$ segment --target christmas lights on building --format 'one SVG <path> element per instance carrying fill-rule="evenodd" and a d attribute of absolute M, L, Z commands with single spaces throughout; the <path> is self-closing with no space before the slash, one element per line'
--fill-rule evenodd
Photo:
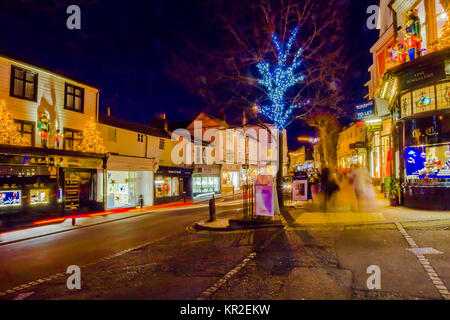
<path fill-rule="evenodd" d="M 102 153 L 107 153 L 103 143 L 103 138 L 97 127 L 97 125 L 92 117 L 87 121 L 85 130 L 83 132 L 83 136 L 82 141 L 80 145 L 80 151 L 84 152 L 97 153 L 101 154 Z"/>
<path fill-rule="evenodd" d="M 18 131 L 15 123 L 7 109 L 4 100 L 0 104 L 0 144 L 20 145 L 24 145 L 24 142 L 22 136 Z"/>

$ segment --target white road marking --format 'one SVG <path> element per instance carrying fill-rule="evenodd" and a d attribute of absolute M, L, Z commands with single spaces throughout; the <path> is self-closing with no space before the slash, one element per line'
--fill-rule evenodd
<path fill-rule="evenodd" d="M 395 224 L 402 235 L 408 243 L 412 248 L 406 249 L 413 253 L 421 264 L 433 284 L 445 300 L 450 300 L 450 293 L 444 283 L 441 279 L 428 260 L 423 254 L 425 254 L 423 249 L 433 249 L 431 248 L 418 248 L 418 247 L 414 240 L 406 231 L 400 223 L 396 222 Z M 438 252 L 440 251 L 434 250 Z"/>

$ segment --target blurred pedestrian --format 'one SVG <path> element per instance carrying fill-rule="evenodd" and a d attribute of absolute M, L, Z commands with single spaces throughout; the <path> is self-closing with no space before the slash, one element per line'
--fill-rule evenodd
<path fill-rule="evenodd" d="M 367 171 L 363 168 L 359 166 L 352 166 L 352 170 L 350 174 L 350 182 L 352 183 L 356 198 L 356 210 L 358 211 L 369 208 L 374 206 L 374 204 L 376 197 L 375 191 L 370 177 Z"/>
<path fill-rule="evenodd" d="M 320 184 L 320 193 L 322 194 L 323 198 L 323 209 L 326 213 L 328 206 L 328 205 L 331 199 L 334 199 L 335 194 L 340 190 L 339 186 L 336 181 L 336 180 L 328 168 L 323 168 L 321 173 Z"/>

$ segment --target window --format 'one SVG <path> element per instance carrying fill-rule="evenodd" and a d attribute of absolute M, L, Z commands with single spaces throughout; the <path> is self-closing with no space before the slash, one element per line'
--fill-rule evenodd
<path fill-rule="evenodd" d="M 447 23 L 448 19 L 447 15 L 442 5 L 441 4 L 441 0 L 435 0 L 436 17 L 437 31 L 437 35 L 439 39 L 442 35 L 443 28 L 446 23 Z"/>
<path fill-rule="evenodd" d="M 413 110 L 414 114 L 428 111 L 436 109 L 435 108 L 435 88 L 434 86 L 430 86 L 425 88 L 419 89 L 413 92 Z"/>
<path fill-rule="evenodd" d="M 159 145 L 159 149 L 162 150 L 164 150 L 165 146 L 165 142 L 164 139 L 160 139 Z"/>
<path fill-rule="evenodd" d="M 19 120 L 14 120 L 18 132 L 22 135 L 23 139 L 23 142 L 25 146 L 34 146 L 35 137 L 34 134 L 34 130 L 35 126 L 34 122 Z"/>
<path fill-rule="evenodd" d="M 65 85 L 65 109 L 74 111 L 82 113 L 84 112 L 84 89 L 67 83 Z"/>
<path fill-rule="evenodd" d="M 437 85 L 437 108 L 439 109 L 450 108 L 450 83 L 445 83 Z"/>
<path fill-rule="evenodd" d="M 49 203 L 49 196 L 50 190 L 48 189 L 31 189 L 30 192 L 30 204 L 32 205 L 45 204 Z"/>
<path fill-rule="evenodd" d="M 117 129 L 113 128 L 108 128 L 108 141 L 115 142 L 117 141 Z"/>
<path fill-rule="evenodd" d="M 139 134 L 138 132 L 138 140 L 137 141 L 142 143 L 144 140 L 144 135 L 143 134 Z"/>
<path fill-rule="evenodd" d="M 405 94 L 401 97 L 401 116 L 404 117 L 410 116 L 412 114 L 411 107 L 411 94 L 410 92 Z"/>
<path fill-rule="evenodd" d="M 65 128 L 64 129 L 64 149 L 66 150 L 79 151 L 79 147 L 81 143 L 82 139 L 82 131 Z"/>
<path fill-rule="evenodd" d="M 11 70 L 11 76 L 10 95 L 14 97 L 33 101 L 37 101 L 37 83 L 38 77 L 37 73 L 32 72 L 12 65 Z"/>
<path fill-rule="evenodd" d="M 425 2 L 426 1 L 422 0 L 415 8 L 418 12 L 418 16 L 420 20 L 421 26 L 420 34 L 422 39 L 422 43 L 421 45 L 422 49 L 427 48 L 427 23 L 426 19 Z"/>

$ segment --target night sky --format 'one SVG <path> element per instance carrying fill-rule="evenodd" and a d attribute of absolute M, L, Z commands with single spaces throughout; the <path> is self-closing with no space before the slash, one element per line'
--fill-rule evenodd
<path fill-rule="evenodd" d="M 185 89 L 166 74 L 169 52 L 176 50 L 182 36 L 193 28 L 189 28 L 202 20 L 198 8 L 195 4 L 202 1 L 142 0 L 114 1 L 110 0 L 61 1 L 51 0 L 0 0 L 0 51 L 14 55 L 75 77 L 100 88 L 100 112 L 105 112 L 107 106 L 111 107 L 112 115 L 148 124 L 153 116 L 162 112 L 166 113 L 169 121 L 192 120 L 201 111 L 203 104 L 197 97 L 189 95 Z M 347 0 L 351 3 L 346 34 L 349 60 L 351 64 L 346 85 L 350 90 L 349 95 L 355 103 L 359 103 L 368 92 L 364 85 L 369 79 L 368 67 L 373 63 L 369 50 L 378 37 L 378 31 L 366 29 L 367 7 L 372 4 L 377 4 L 377 0 Z M 82 12 L 81 30 L 67 30 L 66 25 L 66 7 L 71 4 L 79 4 Z M 288 130 L 290 150 L 297 147 L 296 136 L 303 134 L 311 134 L 315 131 L 295 122 Z M 341 121 L 346 124 L 353 119 L 348 118 Z M 326 3 L 330 0 L 317 0 Z"/>

